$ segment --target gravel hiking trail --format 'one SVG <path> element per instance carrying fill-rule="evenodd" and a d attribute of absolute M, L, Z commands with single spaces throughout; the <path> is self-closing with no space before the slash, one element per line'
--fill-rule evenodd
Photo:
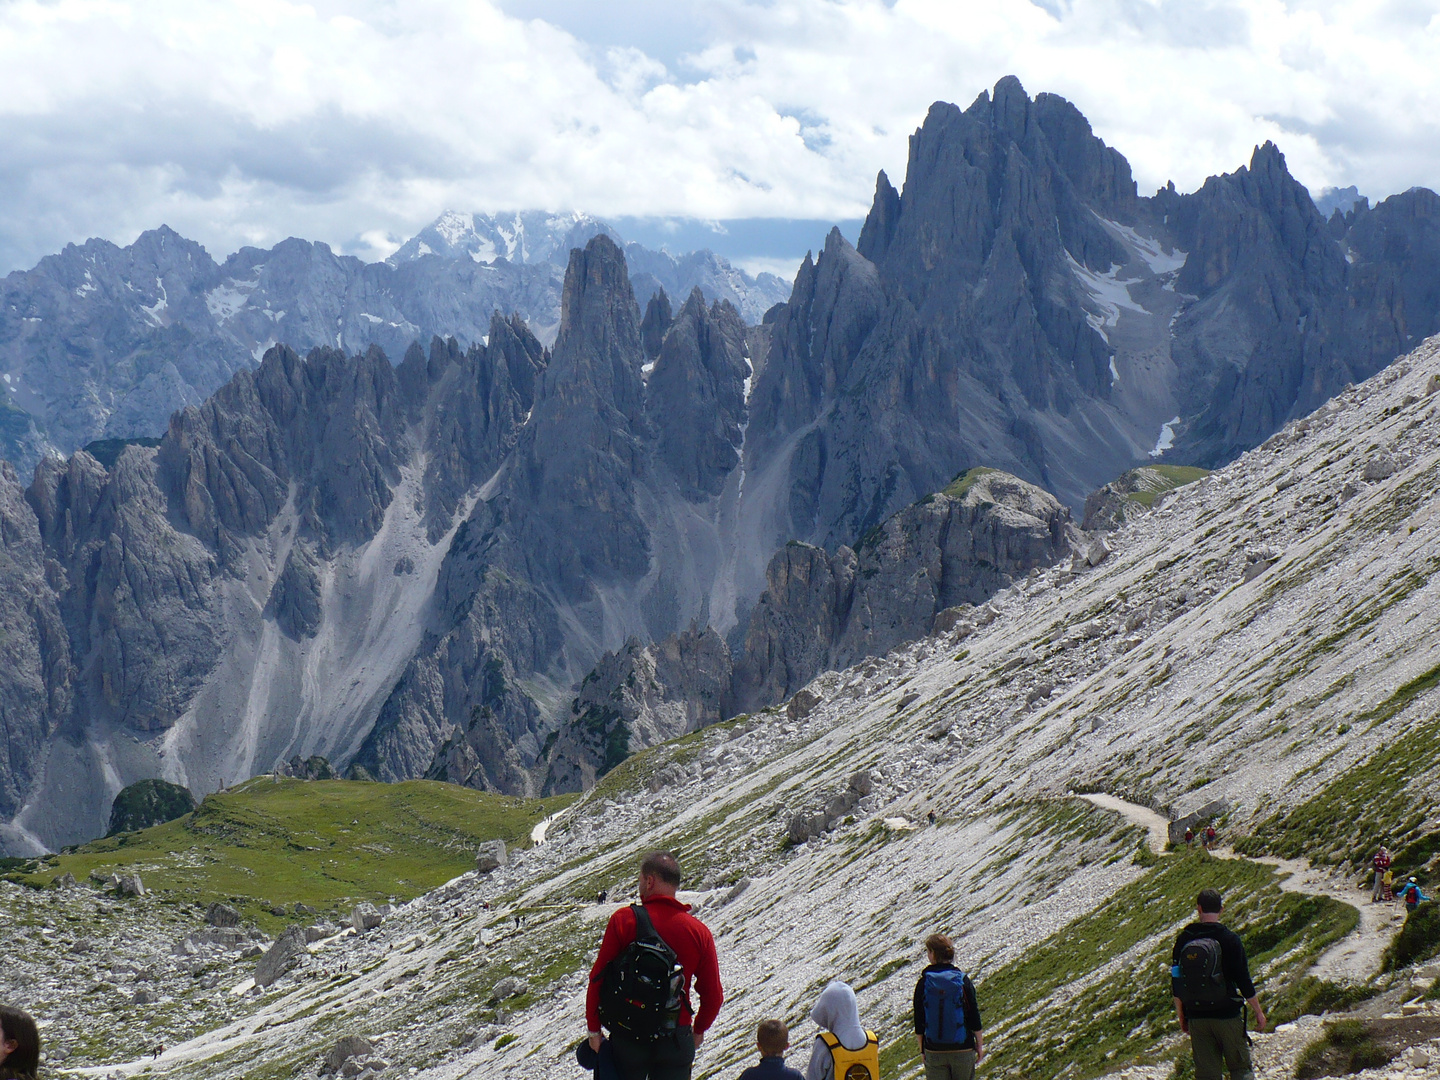
<path fill-rule="evenodd" d="M 1281 871 L 1280 887 L 1288 891 L 1329 897 L 1357 909 L 1361 918 L 1356 929 L 1321 955 L 1309 971 L 1310 975 L 1337 983 L 1364 982 L 1379 971 L 1381 955 L 1402 924 L 1401 909 L 1398 904 L 1370 903 L 1368 891 L 1357 888 L 1352 880 L 1313 866 L 1306 860 L 1263 857 L 1250 859 Z M 1097 807 L 1118 813 L 1126 820 L 1147 830 L 1152 850 L 1159 854 L 1164 853 L 1168 837 L 1168 820 L 1150 808 L 1127 802 L 1113 796 L 1095 793 L 1079 796 Z M 1220 858 L 1245 858 L 1226 845 L 1211 850 L 1211 854 Z"/>
<path fill-rule="evenodd" d="M 1118 813 L 1126 820 L 1147 830 L 1150 848 L 1156 854 L 1164 854 L 1167 846 L 1169 821 L 1157 812 L 1141 805 L 1130 803 L 1113 796 L 1101 793 L 1092 793 L 1079 796 L 1097 807 Z"/>

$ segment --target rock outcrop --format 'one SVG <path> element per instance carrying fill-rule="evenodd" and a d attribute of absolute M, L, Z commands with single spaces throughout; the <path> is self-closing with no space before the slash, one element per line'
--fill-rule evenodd
<path fill-rule="evenodd" d="M 477 850 L 476 859 L 476 870 L 481 873 L 488 873 L 506 865 L 508 861 L 508 854 L 504 840 L 495 840 L 481 845 Z"/>
<path fill-rule="evenodd" d="M 688 631 L 645 647 L 634 639 L 621 651 L 606 655 L 583 682 L 569 718 L 550 747 L 547 792 L 587 787 L 632 752 L 734 715 L 791 699 L 790 720 L 801 720 L 820 700 L 802 688 L 823 671 L 844 667 L 930 633 L 942 615 L 950 615 L 943 628 L 953 630 L 960 605 L 977 605 L 1032 571 L 1089 551 L 1090 541 L 1072 525 L 1068 509 L 1047 492 L 1003 472 L 977 468 L 946 489 L 887 519 L 853 550 L 843 545 L 833 555 L 813 545 L 793 541 L 774 554 L 767 571 L 767 588 L 752 612 L 742 649 L 734 658 L 713 629 Z"/>
<path fill-rule="evenodd" d="M 1078 511 L 1088 493 L 1147 458 L 1210 467 L 1223 463 L 1418 343 L 1440 316 L 1433 271 L 1440 262 L 1440 198 L 1421 189 L 1325 223 L 1272 144 L 1257 149 L 1249 165 L 1184 195 L 1171 188 L 1139 198 L 1125 158 L 1096 138 L 1073 104 L 1048 93 L 1030 99 L 1015 78 L 1005 78 L 966 109 L 937 102 L 911 140 L 903 193 L 881 172 L 871 210 L 855 249 L 835 232 L 817 259 L 802 264 L 790 301 L 766 315 L 769 351 L 755 382 L 749 447 L 783 461 L 788 500 L 785 534 L 835 550 L 977 461 L 996 466 L 1050 490 Z"/>
<path fill-rule="evenodd" d="M 308 951 L 304 928 L 296 924 L 290 924 L 280 937 L 260 959 L 254 977 L 255 986 L 263 988 L 270 986 L 299 964 Z"/>
<path fill-rule="evenodd" d="M 1087 532 L 1102 532 L 1117 529 L 1126 522 L 1157 507 L 1170 491 L 1206 476 L 1206 470 L 1179 466 L 1151 466 L 1130 470 L 1086 497 L 1082 527 Z"/>
<path fill-rule="evenodd" d="M 174 820 L 195 810 L 197 803 L 188 788 L 161 780 L 152 779 L 138 782 L 123 789 L 116 797 L 111 807 L 109 835 L 140 830 Z"/>
<path fill-rule="evenodd" d="M 818 548 L 795 542 L 776 554 L 767 573 L 769 587 L 754 610 L 734 678 L 737 707 L 750 710 L 784 700 L 823 671 L 846 667 L 864 657 L 884 654 L 899 645 L 929 633 L 938 613 L 963 603 L 977 605 L 1036 568 L 1051 565 L 1072 555 L 1070 513 L 1049 493 L 1005 473 L 977 468 L 944 490 L 887 519 L 853 550 L 843 546 L 832 556 Z"/>
<path fill-rule="evenodd" d="M 647 646 L 632 638 L 619 652 L 606 654 L 582 683 L 570 717 L 558 733 L 548 755 L 547 792 L 586 789 L 632 752 L 681 736 L 733 715 L 731 654 L 724 640 L 712 628 L 691 629 Z"/>

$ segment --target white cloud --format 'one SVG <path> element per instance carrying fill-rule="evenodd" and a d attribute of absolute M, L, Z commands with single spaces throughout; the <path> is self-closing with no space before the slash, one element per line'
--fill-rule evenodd
<path fill-rule="evenodd" d="M 164 221 L 222 255 L 243 243 L 268 244 L 293 233 L 374 259 L 443 209 L 578 208 L 605 215 L 859 217 L 867 206 L 877 168 L 903 178 L 907 138 L 934 99 L 968 102 L 1006 73 L 1075 101 L 1103 137 L 1128 157 L 1144 192 L 1173 179 L 1184 190 L 1247 161 L 1252 145 L 1271 137 L 1311 188 L 1352 183 L 1376 197 L 1417 184 L 1440 187 L 1440 19 L 1435 2 L 1343 3 L 1320 0 L 721 0 L 678 4 L 675 24 L 657 29 L 658 0 L 611 0 L 609 22 L 597 22 L 592 0 L 429 0 L 292 3 L 281 0 L 7 0 L 0 16 L 0 269 L 27 265 L 66 242 L 97 234 L 122 242 Z"/>

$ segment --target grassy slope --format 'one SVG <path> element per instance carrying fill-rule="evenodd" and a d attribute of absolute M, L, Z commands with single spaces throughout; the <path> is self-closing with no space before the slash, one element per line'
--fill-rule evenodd
<path fill-rule="evenodd" d="M 138 870 L 148 889 L 203 904 L 218 898 L 256 909 L 299 901 L 324 910 L 367 899 L 407 898 L 424 892 L 473 867 L 476 844 L 497 837 L 511 843 L 526 843 L 532 826 L 573 798 L 522 800 L 430 781 L 384 784 L 343 781 L 274 780 L 264 776 L 206 799 L 193 814 L 143 831 L 106 838 L 45 861 L 38 871 L 14 878 L 39 887 L 65 871 L 83 880 L 93 871 Z"/>
<path fill-rule="evenodd" d="M 957 499 L 962 498 L 975 483 L 984 476 L 1000 471 L 995 469 L 981 466 L 970 469 L 966 473 L 952 481 L 953 482 L 942 491 L 946 496 Z"/>
<path fill-rule="evenodd" d="M 1139 484 L 1139 489 L 1128 494 L 1127 498 L 1146 507 L 1151 506 L 1160 494 L 1197 481 L 1209 474 L 1209 470 L 1190 466 L 1154 465 L 1135 470 L 1134 474 Z"/>

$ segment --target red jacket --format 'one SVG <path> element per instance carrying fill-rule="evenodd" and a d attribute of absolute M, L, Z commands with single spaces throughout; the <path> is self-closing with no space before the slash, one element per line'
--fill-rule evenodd
<path fill-rule="evenodd" d="M 724 1000 L 713 936 L 706 926 L 690 914 L 688 906 L 671 897 L 657 896 L 646 901 L 644 906 L 658 934 L 674 951 L 683 969 L 684 991 L 680 1020 L 682 1026 L 690 1025 L 702 1035 L 711 1026 Z M 590 978 L 586 1002 L 587 1030 L 600 1031 L 599 994 L 605 968 L 636 938 L 636 919 L 627 905 L 616 911 L 609 920 Z M 692 979 L 700 999 L 700 1010 L 692 1016 L 690 998 Z"/>

